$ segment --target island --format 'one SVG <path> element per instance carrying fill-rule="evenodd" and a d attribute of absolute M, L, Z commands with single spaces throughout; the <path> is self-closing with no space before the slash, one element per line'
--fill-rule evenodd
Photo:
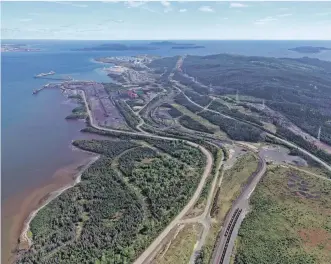
<path fill-rule="evenodd" d="M 172 46 L 172 49 L 194 49 L 205 48 L 205 46 L 191 45 L 180 45 L 178 46 Z"/>
<path fill-rule="evenodd" d="M 138 45 L 128 45 L 116 43 L 111 43 L 109 44 L 103 44 L 98 46 L 92 47 L 88 47 L 76 49 L 71 50 L 74 51 L 128 51 L 147 50 L 153 50 L 158 48 L 148 46 Z"/>
<path fill-rule="evenodd" d="M 40 49 L 36 48 L 32 48 L 25 44 L 2 44 L 1 47 L 1 52 L 33 52 L 40 51 Z"/>
<path fill-rule="evenodd" d="M 169 41 L 157 41 L 155 42 L 150 42 L 149 45 L 162 46 L 167 46 L 182 45 L 188 46 L 192 45 L 196 45 L 195 44 L 187 43 L 180 43 Z"/>
<path fill-rule="evenodd" d="M 320 52 L 328 50 L 331 50 L 331 48 L 321 47 L 305 46 L 301 46 L 299 47 L 291 48 L 288 50 L 294 51 L 299 53 L 303 53 L 308 54 L 306 53 L 313 54 L 320 53 Z"/>

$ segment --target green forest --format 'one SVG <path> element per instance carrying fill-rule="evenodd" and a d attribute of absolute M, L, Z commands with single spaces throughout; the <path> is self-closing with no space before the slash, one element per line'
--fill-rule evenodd
<path fill-rule="evenodd" d="M 203 106 L 207 106 L 212 100 L 209 96 L 205 95 L 201 95 L 198 93 L 190 90 L 186 90 L 185 93 L 190 99 L 199 105 Z"/>
<path fill-rule="evenodd" d="M 213 134 L 214 132 L 213 130 L 209 128 L 197 121 L 190 117 L 191 116 L 183 115 L 185 116 L 181 116 L 178 121 L 183 126 L 189 129 L 202 132 Z"/>
<path fill-rule="evenodd" d="M 197 114 L 206 119 L 212 123 L 219 126 L 221 130 L 222 130 L 227 133 L 227 134 L 231 139 L 236 140 L 242 141 L 257 142 L 263 140 L 262 134 L 262 130 L 251 125 L 230 118 L 224 117 L 219 114 L 213 113 L 207 111 L 203 111 Z"/>
<path fill-rule="evenodd" d="M 102 156 L 82 174 L 80 182 L 60 195 L 39 211 L 31 223 L 30 230 L 32 234 L 33 244 L 28 252 L 21 252 L 17 263 L 27 264 L 38 263 L 131 263 L 138 256 L 189 200 L 199 181 L 205 162 L 205 158 L 199 149 L 186 145 L 183 141 L 175 141 L 152 139 L 146 137 L 145 141 L 159 150 L 156 150 L 136 142 L 125 140 L 75 140 L 73 145 L 82 149 L 100 154 Z"/>
<path fill-rule="evenodd" d="M 202 108 L 194 104 L 187 99 L 183 93 L 179 93 L 174 99 L 174 100 L 176 103 L 184 106 L 192 112 L 195 113 L 200 111 L 204 108 Z"/>
<path fill-rule="evenodd" d="M 140 120 L 138 116 L 137 116 L 126 102 L 122 100 L 116 100 L 115 103 L 120 112 L 124 117 L 128 124 L 132 129 L 136 129 L 136 126 L 139 124 Z"/>

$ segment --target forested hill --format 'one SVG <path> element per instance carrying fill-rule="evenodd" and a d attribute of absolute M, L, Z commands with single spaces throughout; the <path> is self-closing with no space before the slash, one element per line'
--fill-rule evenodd
<path fill-rule="evenodd" d="M 330 103 L 331 95 L 331 87 L 330 89 L 331 77 L 329 74 L 331 71 L 331 62 L 322 61 L 305 57 L 300 59 L 276 58 L 222 54 L 217 55 L 201 56 L 187 56 L 184 61 L 182 68 L 184 72 L 193 77 L 197 77 L 199 82 L 207 86 L 212 85 L 216 93 L 230 93 L 239 90 L 239 93 L 253 96 L 270 100 L 287 100 L 298 103 L 306 103 L 311 105 L 315 105 L 315 100 L 326 107 Z"/>
<path fill-rule="evenodd" d="M 177 80 L 188 85 L 201 94 L 208 94 L 220 95 L 235 94 L 252 96 L 258 98 L 265 99 L 266 104 L 275 110 L 280 112 L 303 130 L 316 137 L 317 131 L 321 126 L 321 140 L 329 144 L 331 143 L 331 62 L 306 57 L 294 59 L 295 58 L 279 58 L 235 55 L 225 54 L 216 54 L 218 55 L 200 56 L 187 56 L 184 60 L 182 67 L 182 73 L 177 72 L 174 77 Z M 191 76 L 201 84 L 192 81 Z"/>

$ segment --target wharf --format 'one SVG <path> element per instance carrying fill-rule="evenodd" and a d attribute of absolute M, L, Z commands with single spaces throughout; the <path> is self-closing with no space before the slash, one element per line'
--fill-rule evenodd
<path fill-rule="evenodd" d="M 61 86 L 61 84 L 57 83 L 49 83 L 45 85 L 38 89 L 33 90 L 33 93 L 31 93 L 35 95 L 37 94 L 41 91 L 46 88 L 60 88 Z"/>

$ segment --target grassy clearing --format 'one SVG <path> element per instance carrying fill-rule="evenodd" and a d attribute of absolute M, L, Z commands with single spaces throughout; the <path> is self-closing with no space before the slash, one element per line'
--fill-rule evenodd
<path fill-rule="evenodd" d="M 258 165 L 258 161 L 256 156 L 250 153 L 248 153 L 239 158 L 238 160 L 230 170 L 225 171 L 221 187 L 220 194 L 218 198 L 218 208 L 215 209 L 215 213 L 216 219 L 220 220 L 224 219 L 226 214 L 231 207 L 232 203 L 239 195 L 242 188 L 248 179 L 251 174 L 256 171 Z"/>
<path fill-rule="evenodd" d="M 239 240 L 235 264 L 247 263 L 254 264 L 261 263 L 304 264 L 316 263 L 323 264 L 330 263 L 331 255 L 331 184 L 330 182 L 291 168 L 290 169 L 279 166 L 269 169 L 266 175 L 258 186 L 251 199 L 252 211 L 245 219 L 239 231 Z"/>
<path fill-rule="evenodd" d="M 220 191 L 216 201 L 214 202 L 212 210 L 214 211 L 213 218 L 214 221 L 211 228 L 206 241 L 203 251 L 204 258 L 203 259 L 203 263 L 207 264 L 210 260 L 214 246 L 216 242 L 217 236 L 222 226 L 226 214 L 231 207 L 233 201 L 237 198 L 240 193 L 241 188 L 242 188 L 251 174 L 257 169 L 258 163 L 256 156 L 250 153 L 248 153 L 238 159 L 232 168 L 224 172 L 224 174 Z"/>
<path fill-rule="evenodd" d="M 326 178 L 331 178 L 331 172 L 329 171 L 324 167 L 309 166 L 307 167 L 299 167 L 298 170 L 303 170 L 308 172 L 309 175 L 309 172 Z M 290 166 L 295 168 L 297 167 L 295 166 Z"/>
<path fill-rule="evenodd" d="M 201 225 L 197 224 L 188 224 L 178 233 L 176 237 L 171 243 L 168 249 L 164 254 L 160 254 L 153 263 L 162 264 L 187 264 L 189 261 L 200 232 L 201 230 Z"/>

